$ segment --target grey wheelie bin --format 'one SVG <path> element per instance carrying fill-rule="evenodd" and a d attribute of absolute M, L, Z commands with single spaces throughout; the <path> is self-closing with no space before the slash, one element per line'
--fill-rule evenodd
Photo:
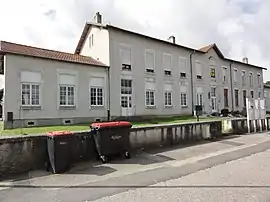
<path fill-rule="evenodd" d="M 130 158 L 130 142 L 129 137 L 130 133 L 130 129 L 132 126 L 130 122 L 122 121 L 116 121 L 114 122 L 106 122 L 94 123 L 90 125 L 91 131 L 93 135 L 97 151 L 98 154 L 102 162 L 105 163 L 108 161 L 108 156 L 119 154 L 124 154 L 126 158 Z"/>
<path fill-rule="evenodd" d="M 68 171 L 70 167 L 71 162 L 70 159 L 70 152 L 71 142 L 73 134 L 69 131 L 54 131 L 56 132 L 51 132 L 47 133 L 47 147 L 49 164 L 53 173 L 62 173 Z"/>

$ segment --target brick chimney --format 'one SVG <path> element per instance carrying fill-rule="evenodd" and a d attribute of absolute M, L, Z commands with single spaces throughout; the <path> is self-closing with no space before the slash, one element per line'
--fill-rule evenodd
<path fill-rule="evenodd" d="M 247 57 L 243 57 L 242 62 L 248 64 L 248 58 Z"/>
<path fill-rule="evenodd" d="M 94 18 L 95 23 L 102 24 L 102 15 L 98 12 L 97 12 Z"/>

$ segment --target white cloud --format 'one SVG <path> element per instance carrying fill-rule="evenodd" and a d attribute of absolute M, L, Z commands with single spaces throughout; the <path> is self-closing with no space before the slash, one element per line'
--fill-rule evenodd
<path fill-rule="evenodd" d="M 191 0 L 167 0 L 165 1 L 147 0 L 37 0 L 0 0 L 1 9 L 0 16 L 0 24 L 1 28 L 0 35 L 0 40 L 15 41 L 13 42 L 22 43 L 73 52 L 85 22 L 92 20 L 95 12 L 99 11 L 104 15 L 104 21 L 129 29 L 164 39 L 173 34 L 177 37 L 177 43 L 197 48 L 200 46 L 215 42 L 217 43 L 226 56 L 239 60 L 246 55 L 251 63 L 270 66 L 270 53 L 267 48 L 270 47 L 270 39 L 267 28 L 270 27 L 269 10 L 270 12 L 270 2 L 266 0 L 209 0 L 205 1 Z M 264 74 L 265 80 L 270 80 L 269 70 Z"/>

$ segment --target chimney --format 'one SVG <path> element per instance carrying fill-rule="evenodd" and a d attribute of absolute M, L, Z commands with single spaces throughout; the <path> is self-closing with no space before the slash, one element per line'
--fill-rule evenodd
<path fill-rule="evenodd" d="M 102 24 L 102 15 L 98 12 L 97 12 L 94 18 L 95 22 L 99 24 Z"/>
<path fill-rule="evenodd" d="M 175 44 L 175 35 L 174 37 L 173 35 L 169 37 L 168 40 L 169 41 L 174 44 Z"/>
<path fill-rule="evenodd" d="M 248 58 L 247 57 L 243 57 L 242 61 L 244 61 L 242 62 L 248 64 Z"/>

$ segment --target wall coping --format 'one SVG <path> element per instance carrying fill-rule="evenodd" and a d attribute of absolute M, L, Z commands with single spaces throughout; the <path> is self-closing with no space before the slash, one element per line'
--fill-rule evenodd
<path fill-rule="evenodd" d="M 208 121 L 210 120 L 204 121 L 200 120 L 199 122 L 196 121 L 184 123 L 180 123 L 162 124 L 157 124 L 142 126 L 136 126 L 131 128 L 131 131 L 148 130 L 164 128 L 168 128 L 178 126 L 182 126 L 195 125 L 215 123 L 220 122 L 224 120 L 245 120 L 247 119 L 243 117 L 235 118 L 229 118 L 225 117 L 218 120 Z M 0 134 L 0 143 L 19 141 L 32 140 L 36 138 L 45 138 L 48 136 L 45 134 L 30 134 L 28 135 L 5 135 L 1 136 Z M 78 135 L 89 132 L 89 130 L 85 130 L 83 131 L 72 131 L 72 132 L 77 134 Z"/>

